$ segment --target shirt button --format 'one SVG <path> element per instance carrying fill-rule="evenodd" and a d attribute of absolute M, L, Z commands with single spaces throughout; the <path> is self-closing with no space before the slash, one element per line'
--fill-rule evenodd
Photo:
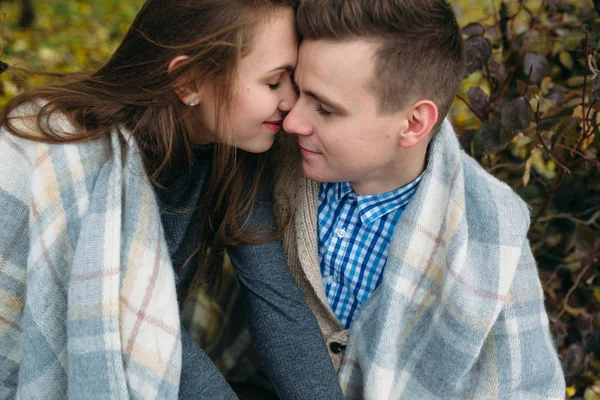
<path fill-rule="evenodd" d="M 328 275 L 323 278 L 323 282 L 326 284 L 331 284 L 335 281 L 334 280 L 333 276 Z"/>
<path fill-rule="evenodd" d="M 342 239 L 346 237 L 347 234 L 345 230 L 340 228 L 335 231 L 337 232 L 335 232 L 338 237 L 338 238 Z"/>
<path fill-rule="evenodd" d="M 333 354 L 339 354 L 343 352 L 345 350 L 346 346 L 336 342 L 332 342 L 330 345 L 330 349 Z"/>

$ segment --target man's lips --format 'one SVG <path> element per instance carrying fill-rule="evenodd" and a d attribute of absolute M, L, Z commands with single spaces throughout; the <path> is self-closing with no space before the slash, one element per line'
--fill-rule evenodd
<path fill-rule="evenodd" d="M 262 123 L 267 127 L 267 128 L 276 133 L 280 132 L 282 129 L 283 120 L 278 120 L 280 121 L 266 121 Z"/>
<path fill-rule="evenodd" d="M 320 155 L 321 153 L 309 150 L 304 147 L 300 145 L 300 149 L 301 153 L 304 157 L 308 157 L 313 156 Z"/>

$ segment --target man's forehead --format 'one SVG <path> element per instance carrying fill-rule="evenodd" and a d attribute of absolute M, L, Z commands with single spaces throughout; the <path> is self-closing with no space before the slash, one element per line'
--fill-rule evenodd
<path fill-rule="evenodd" d="M 300 86 L 313 85 L 325 86 L 338 92 L 344 91 L 351 88 L 357 89 L 366 87 L 371 80 L 374 69 L 372 60 L 377 46 L 371 41 L 356 39 L 347 41 L 321 40 L 303 40 L 300 46 L 298 63 L 295 73 L 295 78 Z"/>

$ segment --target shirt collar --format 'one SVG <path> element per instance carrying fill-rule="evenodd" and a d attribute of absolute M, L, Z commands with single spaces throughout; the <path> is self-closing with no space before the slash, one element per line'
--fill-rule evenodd
<path fill-rule="evenodd" d="M 406 206 L 410 201 L 416 192 L 418 185 L 422 179 L 423 173 L 413 181 L 393 191 L 381 194 L 374 195 L 360 196 L 356 194 L 351 186 L 348 182 L 342 182 L 336 183 L 336 187 L 335 194 L 338 202 L 349 195 L 357 199 L 357 205 L 361 219 L 363 224 L 370 225 L 378 219 L 390 213 Z"/>
<path fill-rule="evenodd" d="M 335 183 L 336 187 L 335 192 L 336 198 L 338 202 L 351 193 L 356 197 L 357 196 L 350 184 L 347 182 L 337 182 L 339 183 Z"/>

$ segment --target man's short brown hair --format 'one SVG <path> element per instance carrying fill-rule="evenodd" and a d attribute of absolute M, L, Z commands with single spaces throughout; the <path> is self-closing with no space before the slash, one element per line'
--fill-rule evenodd
<path fill-rule="evenodd" d="M 447 114 L 464 75 L 465 61 L 461 31 L 451 6 L 444 0 L 301 0 L 297 20 L 299 33 L 303 39 L 314 40 L 326 39 L 343 41 L 361 38 L 372 38 L 382 41 L 376 54 L 374 75 L 370 85 L 379 103 L 379 113 L 384 114 L 394 113 L 420 100 L 426 99 L 434 101 L 439 111 L 439 124 Z"/>

